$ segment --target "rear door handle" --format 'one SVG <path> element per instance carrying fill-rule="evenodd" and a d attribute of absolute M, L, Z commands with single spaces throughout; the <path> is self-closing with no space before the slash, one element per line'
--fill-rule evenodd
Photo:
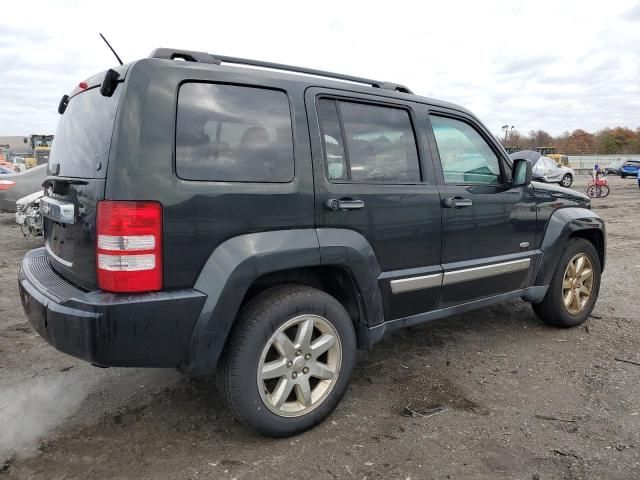
<path fill-rule="evenodd" d="M 329 199 L 326 203 L 326 207 L 331 210 L 335 211 L 342 210 L 347 210 L 360 209 L 364 207 L 364 203 L 362 200 L 344 199 Z"/>
<path fill-rule="evenodd" d="M 444 201 L 444 208 L 460 208 L 471 207 L 473 204 L 472 200 L 460 197 L 455 197 L 451 198 L 446 198 Z"/>

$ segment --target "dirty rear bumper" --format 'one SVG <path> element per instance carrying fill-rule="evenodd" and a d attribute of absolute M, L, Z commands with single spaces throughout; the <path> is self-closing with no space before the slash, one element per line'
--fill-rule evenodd
<path fill-rule="evenodd" d="M 19 290 L 24 310 L 34 328 L 45 340 L 60 351 L 100 366 L 145 367 L 177 367 L 183 358 L 196 322 L 206 299 L 206 295 L 194 289 L 140 294 L 114 294 L 101 291 L 85 292 L 58 275 L 49 264 L 44 248 L 29 251 L 23 260 L 19 276 Z"/>

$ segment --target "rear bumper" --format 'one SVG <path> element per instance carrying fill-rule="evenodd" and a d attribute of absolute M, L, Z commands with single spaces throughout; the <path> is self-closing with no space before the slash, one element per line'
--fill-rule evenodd
<path fill-rule="evenodd" d="M 194 289 L 140 294 L 113 294 L 101 291 L 87 292 L 81 290 L 58 275 L 49 264 L 44 247 L 26 253 L 19 275 L 19 287 L 22 304 L 31 324 L 44 339 L 58 350 L 100 366 L 145 367 L 177 367 L 183 359 L 196 322 L 206 299 L 206 295 Z"/>

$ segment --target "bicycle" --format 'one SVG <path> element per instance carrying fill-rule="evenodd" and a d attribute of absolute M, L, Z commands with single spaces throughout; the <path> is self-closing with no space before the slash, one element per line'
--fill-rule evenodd
<path fill-rule="evenodd" d="M 591 198 L 603 198 L 609 196 L 610 190 L 608 185 L 608 181 L 606 178 L 607 174 L 606 173 L 601 177 L 597 177 L 589 181 L 586 188 L 586 194 Z"/>

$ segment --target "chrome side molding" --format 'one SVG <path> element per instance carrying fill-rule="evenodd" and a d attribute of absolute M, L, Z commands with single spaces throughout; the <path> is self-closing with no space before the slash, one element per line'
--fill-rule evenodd
<path fill-rule="evenodd" d="M 453 271 L 444 272 L 443 285 L 446 285 L 474 280 L 515 272 L 528 269 L 531 262 L 531 258 L 527 258 L 517 260 L 488 265 Z"/>
<path fill-rule="evenodd" d="M 398 294 L 418 290 L 475 280 L 521 271 L 529 269 L 531 262 L 531 258 L 525 258 L 512 261 L 503 262 L 476 267 L 427 275 L 404 278 L 390 281 L 391 290 L 393 294 Z"/>
<path fill-rule="evenodd" d="M 429 275 L 392 280 L 390 283 L 392 293 L 396 294 L 428 288 L 441 286 L 443 275 L 442 273 L 438 273 Z"/>

